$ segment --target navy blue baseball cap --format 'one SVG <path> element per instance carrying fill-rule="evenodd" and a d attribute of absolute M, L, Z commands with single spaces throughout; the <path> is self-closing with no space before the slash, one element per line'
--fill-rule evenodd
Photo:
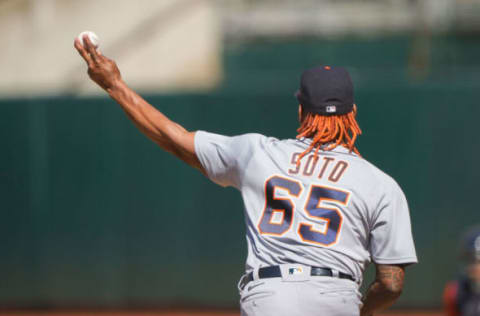
<path fill-rule="evenodd" d="M 299 102 L 303 107 L 305 111 L 326 116 L 346 114 L 352 111 L 354 106 L 354 93 L 353 84 L 350 76 L 346 69 L 342 67 L 324 66 L 311 68 L 303 72 L 300 82 L 300 89 L 296 92 L 296 96 Z"/>

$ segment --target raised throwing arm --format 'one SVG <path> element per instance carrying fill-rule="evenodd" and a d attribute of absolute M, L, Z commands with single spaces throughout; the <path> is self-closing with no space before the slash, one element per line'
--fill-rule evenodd
<path fill-rule="evenodd" d="M 204 171 L 195 153 L 194 142 L 194 138 L 195 132 L 190 132 L 168 118 L 126 85 L 115 62 L 98 52 L 90 41 L 86 34 L 83 39 L 84 47 L 78 39 L 75 40 L 74 45 L 78 52 L 86 62 L 88 66 L 88 73 L 91 79 L 107 92 L 122 108 L 128 116 L 138 128 L 143 133 L 163 149 L 179 158 L 191 166 L 196 168 L 203 172 Z"/>
<path fill-rule="evenodd" d="M 404 281 L 404 265 L 388 265 L 376 264 L 376 277 L 374 282 L 370 286 L 363 300 L 363 305 L 361 309 L 361 316 L 370 316 L 391 306 L 398 298 L 402 292 Z"/>

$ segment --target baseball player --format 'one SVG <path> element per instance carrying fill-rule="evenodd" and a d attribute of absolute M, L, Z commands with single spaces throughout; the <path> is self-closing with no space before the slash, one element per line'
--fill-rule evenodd
<path fill-rule="evenodd" d="M 447 284 L 444 290 L 444 305 L 447 316 L 476 316 L 480 315 L 480 226 L 469 229 L 465 234 L 461 240 L 462 258 L 462 262 L 465 263 L 465 267 L 458 279 Z"/>
<path fill-rule="evenodd" d="M 190 132 L 173 122 L 143 99 L 125 84 L 115 63 L 95 50 L 88 38 L 84 36 L 85 48 L 77 39 L 74 46 L 87 63 L 89 77 L 106 91 L 122 108 L 138 128 L 161 147 L 200 171 L 210 179 L 221 186 L 233 186 L 241 192 L 244 201 L 248 251 L 246 270 L 238 285 L 242 315 L 303 315 L 371 315 L 390 306 L 402 292 L 405 265 L 417 262 L 411 230 L 408 206 L 404 195 L 395 181 L 361 157 L 354 143 L 361 132 L 355 118 L 356 110 L 351 79 L 344 68 L 327 66 L 310 69 L 303 73 L 298 93 L 300 125 L 296 139 L 281 140 L 257 134 L 248 134 L 230 137 L 200 131 Z M 371 260 L 376 264 L 377 277 L 362 300 L 358 290 L 363 272 Z"/>

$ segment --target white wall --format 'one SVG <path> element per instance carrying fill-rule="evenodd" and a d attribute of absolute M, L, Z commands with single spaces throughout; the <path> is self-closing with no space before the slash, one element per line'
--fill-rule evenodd
<path fill-rule="evenodd" d="M 101 40 L 101 49 L 104 54 L 116 60 L 126 81 L 137 90 L 151 92 L 160 92 L 180 90 L 207 90 L 216 86 L 221 78 L 221 36 L 215 6 L 206 0 L 141 0 L 137 1 L 121 0 L 5 0 L 0 3 L 0 97 L 63 94 L 98 94 L 103 92 L 87 79 L 85 65 L 73 47 L 73 40 L 82 30 L 91 30 L 97 33 Z"/>

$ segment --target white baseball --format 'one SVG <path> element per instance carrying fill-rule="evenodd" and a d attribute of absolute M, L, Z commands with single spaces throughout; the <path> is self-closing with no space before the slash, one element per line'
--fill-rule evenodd
<path fill-rule="evenodd" d="M 93 32 L 89 31 L 82 31 L 77 37 L 82 45 L 84 45 L 83 39 L 84 35 L 88 35 L 88 37 L 91 42 L 94 46 L 96 48 L 98 48 L 99 44 L 99 39 L 97 35 Z"/>

